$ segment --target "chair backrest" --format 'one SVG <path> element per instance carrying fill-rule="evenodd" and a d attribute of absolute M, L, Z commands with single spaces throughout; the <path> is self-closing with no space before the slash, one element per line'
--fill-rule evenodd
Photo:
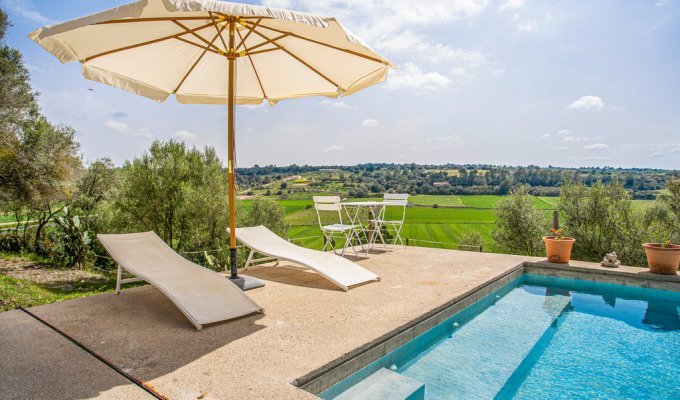
<path fill-rule="evenodd" d="M 333 212 L 337 212 L 340 225 L 342 222 L 342 212 L 341 214 L 342 207 L 339 196 L 313 196 L 314 205 L 317 213 L 317 218 L 320 226 L 323 230 L 323 225 L 320 211 L 321 212 L 328 211 Z"/>
<path fill-rule="evenodd" d="M 402 224 L 405 219 L 406 207 L 408 203 L 409 194 L 397 193 L 385 193 L 384 196 L 385 208 L 389 206 L 396 207 L 402 207 L 402 216 L 401 218 Z"/>

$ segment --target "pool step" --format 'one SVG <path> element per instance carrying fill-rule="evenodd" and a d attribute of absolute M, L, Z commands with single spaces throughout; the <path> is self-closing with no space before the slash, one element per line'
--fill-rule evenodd
<path fill-rule="evenodd" d="M 425 392 L 425 385 L 418 381 L 385 368 L 382 368 L 355 385 L 334 399 L 335 400 L 380 400 L 384 399 L 395 400 L 423 400 Z"/>
<path fill-rule="evenodd" d="M 454 327 L 450 338 L 445 338 L 432 348 L 423 348 L 416 361 L 409 365 L 400 365 L 402 373 L 427 385 L 428 394 L 432 399 L 447 398 L 453 392 L 459 399 L 493 399 L 530 352 L 540 338 L 569 303 L 570 299 L 567 293 L 549 293 L 546 297 L 546 289 L 532 287 L 513 290 L 475 318 L 458 327 Z"/>

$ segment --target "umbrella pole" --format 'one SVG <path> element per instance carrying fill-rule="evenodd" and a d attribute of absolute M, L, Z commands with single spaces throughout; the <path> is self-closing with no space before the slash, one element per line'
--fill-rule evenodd
<path fill-rule="evenodd" d="M 233 48 L 234 46 L 234 17 L 229 19 L 229 34 L 230 32 L 228 55 L 228 131 L 228 183 L 229 187 L 230 249 L 230 256 L 231 274 L 230 279 L 234 280 L 238 279 L 237 262 L 236 236 L 235 231 L 236 226 L 235 213 L 235 167 L 234 162 L 235 158 L 234 133 L 234 123 L 235 101 L 234 96 L 235 90 L 235 56 Z"/>
<path fill-rule="evenodd" d="M 230 251 L 230 280 L 240 288 L 246 290 L 264 286 L 264 282 L 256 278 L 248 276 L 238 276 L 237 263 L 236 235 L 235 200 L 235 130 L 234 125 L 235 103 L 235 63 L 236 59 L 235 38 L 235 27 L 236 17 L 229 17 L 229 47 L 227 55 L 228 61 L 228 166 L 229 213 Z"/>

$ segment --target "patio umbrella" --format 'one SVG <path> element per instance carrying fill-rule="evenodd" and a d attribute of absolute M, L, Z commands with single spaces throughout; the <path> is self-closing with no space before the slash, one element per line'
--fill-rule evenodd
<path fill-rule="evenodd" d="M 53 26 L 48 26 L 31 33 L 30 37 L 62 62 L 81 62 L 84 78 L 104 83 L 161 102 L 174 94 L 178 102 L 189 104 L 228 104 L 228 161 L 227 166 L 229 181 L 231 278 L 242 287 L 245 282 L 237 276 L 234 201 L 235 158 L 234 119 L 234 104 L 259 104 L 266 100 L 272 105 L 283 99 L 316 96 L 336 97 L 345 96 L 385 80 L 391 63 L 374 51 L 332 18 L 274 8 L 208 0 L 142 0 L 106 11 Z"/>

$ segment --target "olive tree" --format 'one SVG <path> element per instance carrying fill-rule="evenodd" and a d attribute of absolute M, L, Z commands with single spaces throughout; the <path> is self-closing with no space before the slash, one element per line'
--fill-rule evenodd
<path fill-rule="evenodd" d="M 646 228 L 646 241 L 659 243 L 668 240 L 674 243 L 680 243 L 680 179 L 668 181 L 666 187 L 668 193 L 660 195 L 652 205 L 643 210 L 643 224 Z"/>
<path fill-rule="evenodd" d="M 184 143 L 173 141 L 161 142 L 156 140 L 145 154 L 125 163 L 121 170 L 120 187 L 114 201 L 114 206 L 117 216 L 116 224 L 119 231 L 153 230 L 169 245 L 179 251 L 201 250 L 219 247 L 226 242 L 228 223 L 228 204 L 226 176 L 214 149 L 208 146 L 202 151 L 195 148 L 187 148 Z"/>
<path fill-rule="evenodd" d="M 590 187 L 584 184 L 571 182 L 562 186 L 559 209 L 563 220 L 563 227 L 568 235 L 576 239 L 573 250 L 574 258 L 595 261 L 601 260 L 603 256 L 614 250 L 622 261 L 630 265 L 642 265 L 644 261 L 644 254 L 641 244 L 645 237 L 645 231 L 642 227 L 640 212 L 633 207 L 631 196 L 620 183 L 616 182 L 605 184 L 597 183 Z"/>
<path fill-rule="evenodd" d="M 530 255 L 534 256 L 542 253 L 543 245 L 541 239 L 547 229 L 548 224 L 543 212 L 533 207 L 533 199 L 526 186 L 521 186 L 512 190 L 509 195 L 501 199 L 496 206 L 496 228 L 493 233 L 494 238 L 502 250 L 517 254 Z"/>
<path fill-rule="evenodd" d="M 39 112 L 29 80 L 29 75 L 19 51 L 4 44 L 5 33 L 9 24 L 6 13 L 0 9 L 0 201 L 3 209 L 13 211 L 17 221 L 17 234 L 20 222 L 24 220 L 24 230 L 23 241 L 26 242 L 26 225 L 32 220 L 37 220 L 34 243 L 36 248 L 41 238 L 44 228 L 63 207 L 72 199 L 75 181 L 81 164 L 77 153 L 79 146 L 74 137 L 74 130 L 66 126 L 59 126 L 52 124 Z"/>
<path fill-rule="evenodd" d="M 283 207 L 275 201 L 258 198 L 252 202 L 251 206 L 246 214 L 244 223 L 241 225 L 252 226 L 263 225 L 278 235 L 283 237 L 287 236 L 289 226 L 285 219 L 285 212 Z"/>

